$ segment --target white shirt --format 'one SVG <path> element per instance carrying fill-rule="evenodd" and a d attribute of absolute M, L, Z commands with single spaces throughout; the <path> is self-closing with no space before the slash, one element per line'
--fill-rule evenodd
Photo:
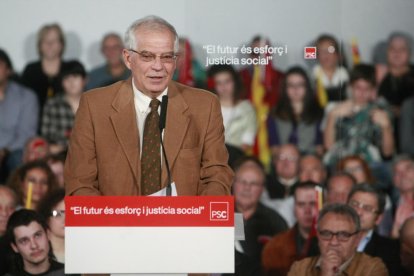
<path fill-rule="evenodd" d="M 150 112 L 151 110 L 149 106 L 152 99 L 137 89 L 134 83 L 134 81 L 132 78 L 132 83 L 134 95 L 134 103 L 136 112 L 138 128 L 139 135 L 140 141 L 140 148 L 142 148 L 145 120 L 147 116 Z M 157 98 L 160 102 L 162 101 L 162 97 L 167 94 L 168 90 L 168 86 Z M 160 113 L 161 105 L 158 108 L 158 113 Z M 142 151 L 140 151 L 140 154 L 142 154 Z M 160 151 L 161 149 L 161 144 L 160 146 Z"/>
<path fill-rule="evenodd" d="M 371 239 L 373 234 L 373 230 L 372 229 L 362 238 L 361 239 L 357 248 L 357 252 L 364 252 L 366 246 L 369 242 Z"/>

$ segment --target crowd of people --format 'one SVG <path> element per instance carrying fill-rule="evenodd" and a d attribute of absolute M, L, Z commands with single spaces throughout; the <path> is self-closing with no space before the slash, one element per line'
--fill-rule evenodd
<path fill-rule="evenodd" d="M 410 63 L 412 41 L 407 34 L 396 32 L 390 35 L 385 50 L 377 53 L 373 64 L 354 64 L 351 68 L 342 54 L 341 44 L 333 35 L 324 34 L 315 39 L 317 59 L 312 69 L 294 65 L 283 73 L 270 64 L 246 66 L 239 71 L 231 65 L 214 65 L 204 69 L 194 56 L 188 39 L 180 38 L 174 80 L 183 84 L 208 90 L 217 95 L 220 104 L 230 165 L 235 173 L 232 189 L 236 211 L 242 213 L 245 223 L 245 240 L 235 242 L 235 275 L 413 275 L 414 271 L 414 108 L 414 68 Z M 64 245 L 65 191 L 64 166 L 74 120 L 82 94 L 89 90 L 131 78 L 122 58 L 123 40 L 117 33 L 108 33 L 102 38 L 101 51 L 106 63 L 87 72 L 80 61 L 63 59 L 66 35 L 58 24 L 42 26 L 38 33 L 38 61 L 28 64 L 20 75 L 13 70 L 12 62 L 5 49 L 0 49 L 0 275 L 32 275 L 52 273 L 62 274 L 65 260 Z M 271 45 L 268 40 L 258 35 L 251 40 L 251 48 Z M 318 205 L 319 195 L 324 205 Z"/>

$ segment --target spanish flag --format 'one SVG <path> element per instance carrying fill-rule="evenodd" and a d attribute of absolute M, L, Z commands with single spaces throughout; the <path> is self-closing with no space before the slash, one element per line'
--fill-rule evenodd
<path fill-rule="evenodd" d="M 353 66 L 354 66 L 358 65 L 361 61 L 359 50 L 356 38 L 353 38 L 352 41 L 352 54 Z"/>
<path fill-rule="evenodd" d="M 258 129 L 254 148 L 253 152 L 263 164 L 267 170 L 270 166 L 271 156 L 270 149 L 268 141 L 268 136 L 267 125 L 266 123 L 270 108 L 268 104 L 265 102 L 265 98 L 266 90 L 263 82 L 262 81 L 262 70 L 265 69 L 263 66 L 255 65 L 253 69 L 252 86 L 252 103 L 255 108 L 256 112 Z"/>
<path fill-rule="evenodd" d="M 328 102 L 328 98 L 327 93 L 322 80 L 322 73 L 320 70 L 317 75 L 316 84 L 316 93 L 317 99 L 319 103 L 322 108 L 326 107 L 326 106 Z"/>

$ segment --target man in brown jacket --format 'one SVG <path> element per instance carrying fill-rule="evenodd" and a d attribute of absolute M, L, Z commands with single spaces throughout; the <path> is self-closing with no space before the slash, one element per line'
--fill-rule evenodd
<path fill-rule="evenodd" d="M 172 179 L 175 183 L 178 195 L 229 195 L 233 173 L 227 164 L 228 155 L 224 143 L 223 126 L 220 105 L 216 97 L 211 93 L 179 84 L 171 80 L 175 68 L 178 49 L 178 36 L 173 26 L 159 17 L 151 16 L 135 21 L 126 32 L 126 49 L 122 50 L 126 66 L 131 70 L 131 78 L 106 87 L 93 90 L 84 94 L 80 102 L 71 136 L 69 150 L 65 170 L 65 187 L 68 195 L 146 195 L 143 183 L 146 178 L 143 172 L 148 168 L 141 165 L 148 156 L 145 152 L 145 127 L 147 117 L 156 117 L 156 112 L 160 113 L 161 107 L 151 103 L 162 101 L 162 96 L 167 95 L 169 99 L 166 118 L 166 129 L 153 141 L 159 149 L 159 136 L 163 137 L 168 162 L 171 169 Z M 168 186 L 166 162 L 158 156 L 152 164 L 159 166 L 153 173 L 157 175 L 157 179 L 150 184 L 156 183 L 156 191 Z"/>
<path fill-rule="evenodd" d="M 356 251 L 360 238 L 360 222 L 358 214 L 350 206 L 342 204 L 332 204 L 323 208 L 319 216 L 317 224 L 317 234 L 321 256 L 309 257 L 294 263 L 291 268 L 288 275 L 295 276 L 306 275 L 314 276 L 312 275 L 331 276 L 345 275 L 360 276 L 384 276 L 388 275 L 388 271 L 382 261 L 378 257 L 371 257 L 363 253 L 357 253 Z"/>

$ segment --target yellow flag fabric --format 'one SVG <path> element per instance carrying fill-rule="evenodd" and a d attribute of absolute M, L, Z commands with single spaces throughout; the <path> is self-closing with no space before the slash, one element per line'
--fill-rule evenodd
<path fill-rule="evenodd" d="M 319 103 L 322 108 L 326 107 L 326 106 L 328 102 L 328 98 L 326 90 L 323 84 L 321 72 L 319 72 L 317 76 L 317 82 L 316 86 L 317 94 L 317 99 Z"/>
<path fill-rule="evenodd" d="M 262 74 L 261 70 L 265 67 L 255 66 L 254 67 L 252 82 L 252 101 L 256 111 L 257 119 L 258 130 L 256 140 L 256 154 L 259 159 L 268 170 L 270 167 L 271 155 L 269 146 L 268 141 L 268 137 L 267 126 L 266 122 L 269 111 L 269 106 L 264 100 L 266 91 L 262 81 Z"/>

